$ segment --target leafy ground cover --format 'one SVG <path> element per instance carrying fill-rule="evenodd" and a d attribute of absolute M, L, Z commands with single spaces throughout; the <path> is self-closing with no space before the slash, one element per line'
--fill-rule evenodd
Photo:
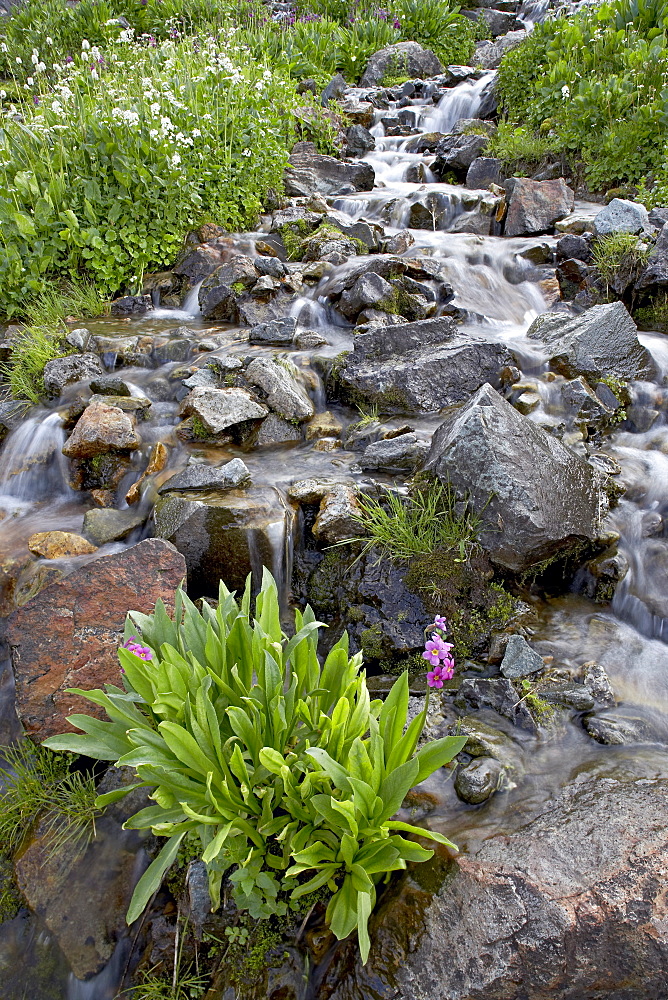
<path fill-rule="evenodd" d="M 512 140 L 524 139 L 525 145 L 544 148 L 546 142 L 565 153 L 576 175 L 580 175 L 593 190 L 604 190 L 620 184 L 645 184 L 649 191 L 654 180 L 666 186 L 666 140 L 668 136 L 668 95 L 666 72 L 668 61 L 668 5 L 662 0 L 614 0 L 571 17 L 554 19 L 537 26 L 528 40 L 503 58 L 499 74 L 499 89 L 509 126 L 499 134 L 496 152 L 510 161 L 522 152 Z M 522 128 L 523 136 L 512 130 Z"/>

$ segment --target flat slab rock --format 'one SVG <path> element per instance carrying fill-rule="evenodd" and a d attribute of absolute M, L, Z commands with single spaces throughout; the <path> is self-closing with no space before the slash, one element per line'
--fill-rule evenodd
<path fill-rule="evenodd" d="M 582 775 L 546 806 L 543 814 L 515 833 L 487 840 L 475 857 L 460 856 L 455 863 L 435 858 L 390 889 L 370 921 L 371 951 L 367 967 L 362 967 L 355 953 L 356 942 L 347 942 L 333 959 L 318 994 L 331 1000 L 354 1000 L 366 996 L 416 1000 L 664 1000 L 668 994 L 665 971 L 668 964 L 668 938 L 665 895 L 665 860 L 668 847 L 668 779 L 619 780 Z M 421 886 L 437 881 L 442 886 L 433 895 Z"/>
<path fill-rule="evenodd" d="M 18 713 L 28 734 L 37 741 L 69 730 L 66 717 L 73 712 L 95 713 L 95 706 L 64 691 L 70 687 L 93 688 L 120 681 L 117 649 L 122 640 L 125 617 L 129 610 L 151 613 L 159 597 L 169 606 L 173 605 L 174 593 L 186 574 L 185 560 L 170 543 L 159 539 L 147 539 L 119 553 L 100 557 L 47 587 L 10 617 L 8 637 L 16 679 L 16 700 Z"/>

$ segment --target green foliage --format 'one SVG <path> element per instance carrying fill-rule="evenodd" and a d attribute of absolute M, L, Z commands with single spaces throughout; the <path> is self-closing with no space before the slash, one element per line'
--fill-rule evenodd
<path fill-rule="evenodd" d="M 538 724 L 547 724 L 552 720 L 555 714 L 555 708 L 535 691 L 531 682 L 527 678 L 520 680 L 520 687 L 522 691 L 522 701 L 524 701 Z"/>
<path fill-rule="evenodd" d="M 365 539 L 361 555 L 376 549 L 380 557 L 405 562 L 419 555 L 430 555 L 436 550 L 457 554 L 458 558 L 464 559 L 475 541 L 480 522 L 476 514 L 467 508 L 462 511 L 457 509 L 457 499 L 452 487 L 435 482 L 415 486 L 407 496 L 402 496 L 389 489 L 378 499 L 364 495 L 357 498 L 360 512 L 352 515 L 364 529 Z"/>
<path fill-rule="evenodd" d="M 21 311 L 30 324 L 12 339 L 10 356 L 7 362 L 0 365 L 0 375 L 8 384 L 13 398 L 37 404 L 44 393 L 43 374 L 45 365 L 50 361 L 72 352 L 64 337 L 67 330 L 65 320 L 73 316 L 84 319 L 106 314 L 110 306 L 99 294 L 92 284 L 85 282 L 72 283 L 67 281 L 62 287 L 50 286 L 34 298 L 22 304 Z"/>
<path fill-rule="evenodd" d="M 68 353 L 67 345 L 63 341 L 62 334 L 50 327 L 28 327 L 12 338 L 10 358 L 7 362 L 0 365 L 0 373 L 7 382 L 12 396 L 16 399 L 36 404 L 44 393 L 43 373 L 45 365 L 49 362 Z"/>
<path fill-rule="evenodd" d="M 586 179 L 592 188 L 603 189 L 625 182 L 635 183 L 663 167 L 668 117 L 668 93 L 665 86 L 668 14 L 665 0 L 611 0 L 567 18 L 556 18 L 537 26 L 528 40 L 504 57 L 499 72 L 499 89 L 509 121 L 537 134 L 547 122 L 560 149 L 575 163 L 582 160 Z"/>
<path fill-rule="evenodd" d="M 612 283 L 620 267 L 627 264 L 637 267 L 645 263 L 651 251 L 649 246 L 641 241 L 638 236 L 626 233 L 617 232 L 597 238 L 592 248 L 593 259 L 597 269 L 608 286 Z"/>
<path fill-rule="evenodd" d="M 326 919 L 338 939 L 357 929 L 364 961 L 369 951 L 367 924 L 381 876 L 433 855 L 400 834 L 415 833 L 448 845 L 444 836 L 391 820 L 409 789 L 454 757 L 465 741 L 449 737 L 416 749 L 428 706 L 407 728 L 408 676 L 399 677 L 385 703 L 370 701 L 359 653 L 349 659 L 345 634 L 321 665 L 316 654 L 318 624 L 310 608 L 295 614 L 295 635 L 290 639 L 281 631 L 277 586 L 266 569 L 251 625 L 250 578 L 240 604 L 221 582 L 219 605 L 215 611 L 204 601 L 201 613 L 182 591 L 177 592 L 173 622 L 159 600 L 154 615 L 130 614 L 125 636 L 139 629 L 154 658 L 146 662 L 123 647 L 119 652 L 126 690 L 109 685 L 106 691 L 77 692 L 106 710 L 111 722 L 101 722 L 82 714 L 68 720 L 84 734 L 58 736 L 45 741 L 52 750 L 66 749 L 135 768 L 141 784 L 152 788 L 153 804 L 127 820 L 126 828 L 151 830 L 168 841 L 139 881 L 126 918 L 136 920 L 168 871 L 186 834 L 194 831 L 200 840 L 214 906 L 219 904 L 223 876 L 228 872 L 237 906 L 257 919 L 287 913 L 305 895 L 326 885 L 332 893 Z"/>
<path fill-rule="evenodd" d="M 451 6 L 442 0 L 397 0 L 393 5 L 393 12 L 402 24 L 400 30 L 402 39 L 415 41 L 435 52 L 444 65 L 455 64 L 468 64 L 475 48 L 476 27 L 474 23 L 458 13 L 459 6 Z"/>
<path fill-rule="evenodd" d="M 372 405 L 367 407 L 360 405 L 358 407 L 359 419 L 348 430 L 359 429 L 363 429 L 378 421 L 379 417 L 379 410 L 377 405 Z"/>
<path fill-rule="evenodd" d="M 0 134 L 0 214 L 4 252 L 0 260 L 0 290 L 7 315 L 17 314 L 25 300 L 43 291 L 52 277 L 76 279 L 83 273 L 104 293 L 140 282 L 142 272 L 169 264 L 181 247 L 183 236 L 199 217 L 206 217 L 233 231 L 251 227 L 259 213 L 267 190 L 279 187 L 293 132 L 288 111 L 295 99 L 294 87 L 261 62 L 250 60 L 247 52 L 222 35 L 218 39 L 166 41 L 157 47 L 124 41 L 108 45 L 98 70 L 87 49 L 62 73 L 53 93 L 41 75 L 16 108 L 20 115 L 7 118 Z"/>
<path fill-rule="evenodd" d="M 520 175 L 528 169 L 537 166 L 547 155 L 560 153 L 559 141 L 553 136 L 536 133 L 522 126 L 516 126 L 509 122 L 502 121 L 491 141 L 490 155 L 497 157 L 503 161 L 505 167 L 515 175 Z"/>
<path fill-rule="evenodd" d="M 4 762 L 0 767 L 4 789 L 0 794 L 0 842 L 4 850 L 11 854 L 17 851 L 25 837 L 40 819 L 44 819 L 44 833 L 49 839 L 54 853 L 68 843 L 73 843 L 79 849 L 84 847 L 94 832 L 95 820 L 101 811 L 95 804 L 97 794 L 93 778 L 70 770 L 71 760 L 69 756 L 47 752 L 26 739 L 18 745 L 0 748 Z"/>
<path fill-rule="evenodd" d="M 11 862 L 2 858 L 2 854 L 0 854 L 0 924 L 15 917 L 17 914 L 22 904 L 22 899 L 15 882 L 13 868 Z"/>

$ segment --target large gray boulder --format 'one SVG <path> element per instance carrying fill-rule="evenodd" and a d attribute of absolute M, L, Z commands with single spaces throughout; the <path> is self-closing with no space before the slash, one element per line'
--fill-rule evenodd
<path fill-rule="evenodd" d="M 240 423 L 265 417 L 269 412 L 267 407 L 257 401 L 247 390 L 239 388 L 227 388 L 221 389 L 197 387 L 183 401 L 180 410 L 181 416 L 195 416 L 201 423 L 208 434 L 217 435 Z"/>
<path fill-rule="evenodd" d="M 639 234 L 646 229 L 650 230 L 649 213 L 643 204 L 634 202 L 625 199 L 613 198 L 610 203 L 597 214 L 594 219 L 594 228 L 596 235 L 601 236 L 617 233 Z"/>
<path fill-rule="evenodd" d="M 658 1000 L 668 997 L 665 971 L 668 964 L 668 937 L 665 913 L 665 860 L 668 847 L 668 779 L 654 777 L 651 764 L 649 778 L 640 768 L 616 768 L 615 777 L 582 774 L 555 797 L 546 801 L 537 817 L 510 835 L 490 837 L 476 854 L 450 861 L 438 856 L 392 886 L 370 920 L 371 949 L 367 966 L 361 966 L 353 938 L 336 953 L 320 987 L 329 1000 L 353 1000 L 367 996 L 404 998 L 412 1000 Z"/>
<path fill-rule="evenodd" d="M 466 173 L 474 161 L 481 156 L 489 144 L 489 136 L 485 134 L 454 134 L 444 135 L 436 147 L 436 159 L 433 164 L 433 168 L 439 175 L 452 170 L 457 174 Z"/>
<path fill-rule="evenodd" d="M 496 380 L 501 369 L 513 361 L 506 347 L 500 343 L 468 338 L 460 333 L 451 319 L 443 317 L 402 324 L 375 328 L 354 338 L 354 350 L 345 357 L 335 373 L 341 398 L 348 402 L 376 403 L 386 412 L 412 413 L 431 412 L 465 400 L 484 382 Z"/>
<path fill-rule="evenodd" d="M 601 518 L 608 508 L 600 476 L 594 469 L 534 422 L 519 413 L 489 385 L 484 385 L 462 408 L 448 417 L 435 432 L 426 465 L 444 482 L 450 482 L 459 493 L 468 494 L 482 521 L 480 541 L 494 563 L 508 570 L 522 572 L 544 561 L 594 543 L 599 535 Z"/>
<path fill-rule="evenodd" d="M 635 323 L 621 301 L 592 307 L 583 314 L 573 316 L 563 313 L 544 313 L 534 321 L 527 333 L 528 339 L 543 342 L 547 349 L 551 367 L 568 378 L 583 376 L 591 380 L 607 375 L 630 380 L 655 378 L 656 368 L 649 352 L 639 343 Z"/>
<path fill-rule="evenodd" d="M 557 180 L 537 181 L 525 178 L 510 178 L 505 184 L 508 207 L 505 222 L 504 235 L 510 236 L 530 235 L 549 231 L 555 223 L 566 216 L 572 211 L 574 203 L 574 192 L 561 177 Z"/>
<path fill-rule="evenodd" d="M 289 164 L 285 171 L 284 182 L 286 193 L 290 196 L 309 196 L 313 194 L 328 196 L 348 194 L 357 191 L 372 190 L 376 175 L 370 164 L 363 162 L 348 162 L 318 153 L 312 143 L 299 143 L 297 149 L 291 154 Z"/>
<path fill-rule="evenodd" d="M 437 56 L 430 49 L 425 49 L 415 41 L 405 41 L 388 46 L 374 53 L 370 58 L 360 83 L 360 88 L 369 87 L 380 83 L 386 74 L 401 74 L 416 79 L 424 79 L 444 73 L 444 68 Z"/>
<path fill-rule="evenodd" d="M 246 370 L 245 375 L 248 383 L 261 390 L 266 397 L 266 403 L 275 413 L 287 420 L 296 420 L 301 421 L 310 419 L 315 414 L 315 407 L 299 378 L 299 370 L 290 362 L 279 362 L 264 358 L 255 358 Z"/>
<path fill-rule="evenodd" d="M 249 485 L 251 478 L 250 473 L 244 462 L 238 457 L 222 465 L 190 464 L 183 470 L 170 478 L 160 487 L 159 492 L 164 493 L 176 491 L 224 490 Z"/>
<path fill-rule="evenodd" d="M 482 41 L 477 43 L 473 61 L 475 65 L 487 69 L 497 69 L 504 55 L 522 43 L 528 35 L 527 29 L 518 29 L 498 37 L 493 41 Z"/>
<path fill-rule="evenodd" d="M 89 354 L 73 355 L 55 359 L 47 363 L 44 369 L 43 378 L 47 398 L 57 398 L 62 392 L 65 386 L 79 381 L 105 375 L 105 371 L 97 355 Z"/>

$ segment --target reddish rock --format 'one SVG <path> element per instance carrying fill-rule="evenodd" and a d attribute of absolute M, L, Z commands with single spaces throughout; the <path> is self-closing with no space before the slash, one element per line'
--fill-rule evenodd
<path fill-rule="evenodd" d="M 558 220 L 562 219 L 572 211 L 574 200 L 574 193 L 562 178 L 549 181 L 536 181 L 525 178 L 510 178 L 505 184 L 508 206 L 504 232 L 506 236 L 516 236 L 548 232 Z"/>
<path fill-rule="evenodd" d="M 78 421 L 70 437 L 63 447 L 63 454 L 70 458 L 81 459 L 92 458 L 110 451 L 132 451 L 138 448 L 141 441 L 134 428 L 134 420 L 117 406 L 110 406 L 99 401 L 88 406 Z"/>
<path fill-rule="evenodd" d="M 172 607 L 175 590 L 186 575 L 185 559 L 170 544 L 160 539 L 147 539 L 126 550 L 94 560 L 48 587 L 12 615 L 7 630 L 16 678 L 17 711 L 28 733 L 38 741 L 70 729 L 65 720 L 71 712 L 94 713 L 94 705 L 66 692 L 67 687 L 96 688 L 108 683 L 121 683 L 116 649 L 121 641 L 126 614 L 130 609 L 150 613 L 159 597 Z"/>

